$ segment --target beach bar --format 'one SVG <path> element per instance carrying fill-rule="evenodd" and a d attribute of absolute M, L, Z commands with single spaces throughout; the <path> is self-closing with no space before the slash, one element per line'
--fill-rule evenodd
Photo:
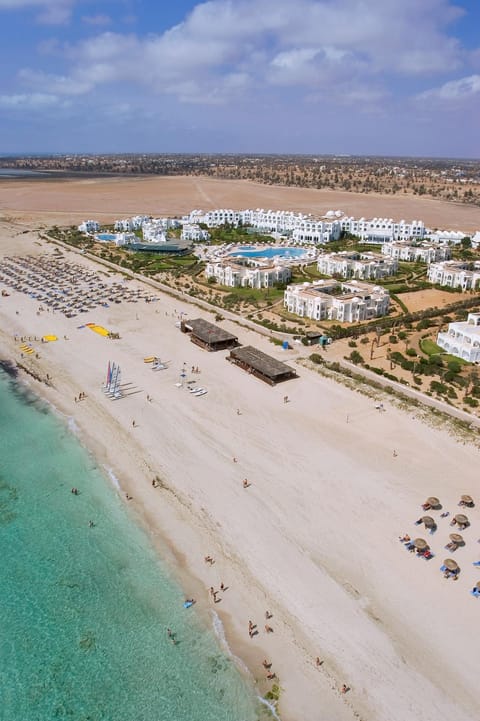
<path fill-rule="evenodd" d="M 272 385 L 297 377 L 296 371 L 280 361 L 251 346 L 246 346 L 231 350 L 227 360 L 237 365 L 258 378 Z"/>
<path fill-rule="evenodd" d="M 234 347 L 238 345 L 238 337 L 226 331 L 222 328 L 203 319 L 181 320 L 180 328 L 183 333 L 189 333 L 192 342 L 209 351 L 216 351 Z"/>

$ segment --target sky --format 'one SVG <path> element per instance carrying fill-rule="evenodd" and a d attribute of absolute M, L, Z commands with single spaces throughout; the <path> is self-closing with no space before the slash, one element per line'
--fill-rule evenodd
<path fill-rule="evenodd" d="M 389 155 L 480 158 L 480 0 L 209 0 L 0 0 L 0 153 L 285 153 Z"/>

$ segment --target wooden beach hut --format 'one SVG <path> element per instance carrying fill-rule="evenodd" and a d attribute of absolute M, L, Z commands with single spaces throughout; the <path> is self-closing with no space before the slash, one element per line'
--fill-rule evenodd
<path fill-rule="evenodd" d="M 296 371 L 284 363 L 251 346 L 246 346 L 238 348 L 232 349 L 227 359 L 234 364 L 239 366 L 249 373 L 273 386 L 278 383 L 297 377 Z"/>
<path fill-rule="evenodd" d="M 191 341 L 201 347 L 209 351 L 215 351 L 222 350 L 234 347 L 238 345 L 238 337 L 228 332 L 221 327 L 211 323 L 203 319 L 199 318 L 193 320 L 181 321 L 180 328 L 182 332 L 190 334 Z"/>

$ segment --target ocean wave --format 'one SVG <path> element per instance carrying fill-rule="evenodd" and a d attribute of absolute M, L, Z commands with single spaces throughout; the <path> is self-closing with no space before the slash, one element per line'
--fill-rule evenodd
<path fill-rule="evenodd" d="M 72 416 L 69 416 L 67 422 L 68 427 L 69 431 L 75 435 L 79 435 L 80 431 L 79 427 L 75 420 Z"/>
<path fill-rule="evenodd" d="M 212 618 L 212 624 L 214 632 L 222 648 L 234 661 L 237 666 L 247 675 L 251 676 L 250 671 L 243 661 L 233 653 L 226 638 L 223 624 L 217 613 L 213 610 L 211 610 Z"/>
<path fill-rule="evenodd" d="M 233 653 L 226 638 L 223 624 L 217 613 L 211 609 L 213 631 L 219 641 L 223 651 L 229 656 L 243 673 L 251 678 L 254 678 L 246 664 L 240 658 Z M 261 696 L 257 695 L 258 701 L 269 710 L 271 716 L 279 721 L 281 720 L 277 713 L 276 705 L 268 700 Z"/>
<path fill-rule="evenodd" d="M 264 698 L 260 696 L 257 696 L 258 699 L 260 703 L 268 708 L 271 714 L 277 721 L 281 721 L 280 717 L 278 715 L 276 710 L 276 706 L 271 702 Z"/>
<path fill-rule="evenodd" d="M 105 467 L 105 469 L 114 487 L 119 491 L 121 491 L 121 488 L 120 483 L 118 479 L 111 468 L 109 467 Z"/>

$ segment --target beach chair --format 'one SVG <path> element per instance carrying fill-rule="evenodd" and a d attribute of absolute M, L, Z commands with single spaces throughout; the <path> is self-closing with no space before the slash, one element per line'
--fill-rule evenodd
<path fill-rule="evenodd" d="M 474 561 L 472 565 L 476 566 L 480 566 L 480 561 L 476 561 L 475 563 Z"/>
<path fill-rule="evenodd" d="M 470 593 L 473 597 L 478 598 L 480 597 L 480 590 L 476 589 L 472 589 L 470 592 Z"/>
<path fill-rule="evenodd" d="M 423 555 L 423 557 L 425 560 L 429 560 L 435 557 L 435 554 L 429 550 L 426 550 Z"/>
<path fill-rule="evenodd" d="M 441 567 L 440 566 L 440 570 L 443 574 L 444 573 L 448 570 L 446 566 L 443 563 Z"/>

